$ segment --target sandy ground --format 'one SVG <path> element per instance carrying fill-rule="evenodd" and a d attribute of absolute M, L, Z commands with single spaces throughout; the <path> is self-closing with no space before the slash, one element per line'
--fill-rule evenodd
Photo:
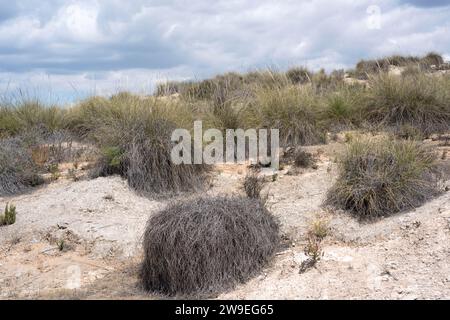
<path fill-rule="evenodd" d="M 336 176 L 335 156 L 343 144 L 333 143 L 325 146 L 308 147 L 311 152 L 320 152 L 318 168 L 301 170 L 293 173 L 287 167 L 266 185 L 269 208 L 280 221 L 284 240 L 289 245 L 279 252 L 271 265 L 259 276 L 231 291 L 220 294 L 218 298 L 227 299 L 450 299 L 450 192 L 445 193 L 419 208 L 371 223 L 360 223 L 346 213 L 333 211 L 322 207 L 326 192 Z M 0 299 L 24 298 L 87 299 L 160 299 L 165 297 L 144 293 L 139 286 L 137 277 L 141 252 L 141 236 L 148 217 L 173 199 L 155 200 L 140 197 L 131 191 L 119 176 L 74 182 L 63 179 L 14 197 L 0 197 L 0 207 L 11 201 L 17 208 L 17 222 L 13 225 L 0 228 Z M 319 218 L 329 221 L 330 231 L 323 243 L 323 256 L 316 266 L 304 273 L 299 273 L 300 265 L 306 258 L 304 253 L 305 235 L 311 223 Z M 246 171 L 245 166 L 219 166 L 210 194 L 238 193 Z"/>

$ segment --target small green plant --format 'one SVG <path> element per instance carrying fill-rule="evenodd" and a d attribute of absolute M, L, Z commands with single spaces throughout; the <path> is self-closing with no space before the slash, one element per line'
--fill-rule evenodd
<path fill-rule="evenodd" d="M 321 259 L 322 253 L 321 244 L 321 240 L 312 234 L 308 235 L 307 244 L 305 247 L 305 254 L 312 259 L 315 263 Z"/>
<path fill-rule="evenodd" d="M 66 247 L 64 239 L 61 239 L 57 241 L 57 245 L 58 249 L 60 252 L 64 251 Z"/>
<path fill-rule="evenodd" d="M 328 235 L 329 231 L 328 221 L 324 219 L 320 218 L 312 223 L 308 231 L 307 236 L 307 243 L 304 249 L 304 253 L 309 258 L 302 262 L 299 272 L 301 274 L 305 272 L 309 269 L 315 266 L 324 254 L 322 248 L 321 243 L 326 236 Z"/>
<path fill-rule="evenodd" d="M 16 208 L 15 206 L 11 204 L 12 205 L 7 204 L 3 215 L 0 215 L 0 226 L 5 225 L 11 225 L 15 223 L 16 221 Z"/>
<path fill-rule="evenodd" d="M 419 140 L 423 139 L 423 135 L 421 131 L 415 127 L 409 124 L 404 124 L 399 127 L 396 133 L 396 135 L 400 138 L 404 139 Z"/>
<path fill-rule="evenodd" d="M 328 221 L 324 219 L 318 219 L 314 221 L 311 226 L 311 232 L 314 236 L 320 240 L 323 240 L 328 234 L 329 230 Z"/>
<path fill-rule="evenodd" d="M 57 180 L 61 177 L 61 175 L 59 171 L 59 167 L 58 164 L 51 164 L 48 166 L 48 170 L 51 175 L 52 179 L 52 180 L 56 181 Z"/>
<path fill-rule="evenodd" d="M 107 194 L 102 198 L 109 201 L 114 201 L 114 196 L 111 194 Z"/>
<path fill-rule="evenodd" d="M 305 272 L 309 269 L 314 267 L 323 255 L 323 251 L 321 245 L 321 239 L 317 237 L 310 231 L 307 236 L 307 243 L 304 249 L 304 253 L 308 258 L 304 261 L 301 264 L 299 272 L 301 274 Z"/>
<path fill-rule="evenodd" d="M 276 182 L 278 178 L 278 174 L 273 174 L 272 177 L 272 182 Z"/>
<path fill-rule="evenodd" d="M 76 169 L 72 168 L 71 167 L 68 171 L 68 177 L 74 181 L 78 181 L 79 179 L 79 178 L 76 173 Z"/>
<path fill-rule="evenodd" d="M 344 136 L 344 140 L 346 143 L 350 143 L 354 140 L 355 136 L 354 134 L 350 132 L 346 132 Z"/>
<path fill-rule="evenodd" d="M 112 168 L 117 168 L 120 166 L 123 153 L 118 147 L 108 147 L 110 148 L 105 148 L 103 151 L 108 161 L 108 165 Z"/>

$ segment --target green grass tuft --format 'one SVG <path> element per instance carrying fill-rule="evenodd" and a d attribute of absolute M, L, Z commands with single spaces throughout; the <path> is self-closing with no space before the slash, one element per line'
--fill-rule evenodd
<path fill-rule="evenodd" d="M 374 139 L 357 139 L 350 143 L 346 152 L 339 160 L 339 175 L 333 187 L 328 191 L 326 203 L 348 211 L 361 218 L 374 218 L 388 215 L 420 206 L 426 201 L 439 193 L 438 182 L 438 174 L 436 164 L 436 156 L 433 152 L 416 142 L 409 140 L 394 140 L 387 138 Z"/>

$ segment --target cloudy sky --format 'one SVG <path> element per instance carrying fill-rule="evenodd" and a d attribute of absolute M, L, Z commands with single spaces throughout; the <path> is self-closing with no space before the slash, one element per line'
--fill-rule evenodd
<path fill-rule="evenodd" d="M 450 1 L 438 0 L 337 0 L 333 1 L 315 0 L 94 0 L 87 1 L 56 0 L 0 0 L 0 94 L 7 94 L 22 89 L 30 95 L 45 95 L 55 102 L 73 101 L 89 94 L 108 94 L 121 90 L 130 90 L 142 93 L 151 92 L 156 82 L 171 79 L 203 78 L 225 71 L 241 71 L 270 66 L 282 69 L 294 65 L 304 65 L 312 69 L 323 67 L 328 70 L 351 67 L 360 59 L 395 53 L 419 55 L 429 51 L 437 51 L 450 59 Z"/>

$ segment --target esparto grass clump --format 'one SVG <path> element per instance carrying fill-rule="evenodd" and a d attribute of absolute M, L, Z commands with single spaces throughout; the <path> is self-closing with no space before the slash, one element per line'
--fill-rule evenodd
<path fill-rule="evenodd" d="M 143 286 L 146 290 L 171 295 L 193 295 L 212 294 L 232 287 L 238 283 L 242 283 L 258 273 L 272 258 L 279 243 L 279 224 L 259 200 L 242 197 L 214 197 L 212 198 L 200 198 L 172 204 L 149 219 L 143 240 L 144 258 L 141 269 L 141 278 Z"/>
<path fill-rule="evenodd" d="M 413 126 L 422 132 L 425 136 L 435 133 L 445 132 L 450 130 L 450 83 L 445 77 L 432 79 L 425 75 L 421 74 L 414 76 L 401 78 L 388 75 L 381 75 L 374 77 L 370 80 L 371 87 L 367 96 L 365 111 L 367 120 L 375 124 L 397 129 L 404 125 L 409 125 Z"/>
<path fill-rule="evenodd" d="M 326 203 L 341 209 L 347 210 L 356 216 L 370 219 L 393 214 L 401 211 L 418 207 L 439 193 L 439 174 L 436 164 L 436 156 L 431 150 L 412 140 L 393 140 L 388 138 L 372 139 L 358 139 L 350 143 L 346 152 L 339 161 L 340 171 L 337 180 L 332 188 L 328 191 Z"/>
<path fill-rule="evenodd" d="M 72 113 L 72 122 L 74 127 L 81 132 L 98 147 L 100 155 L 95 167 L 91 174 L 94 177 L 118 174 L 127 180 L 131 188 L 142 194 L 169 194 L 200 189 L 204 187 L 208 180 L 209 167 L 204 164 L 195 165 L 187 164 L 176 165 L 171 160 L 171 152 L 174 145 L 170 138 L 174 129 L 186 127 L 188 123 L 192 125 L 190 110 L 183 109 L 184 105 L 177 103 L 166 102 L 161 99 L 152 99 L 142 100 L 126 93 L 122 93 L 107 99 L 97 99 L 85 102 Z"/>

